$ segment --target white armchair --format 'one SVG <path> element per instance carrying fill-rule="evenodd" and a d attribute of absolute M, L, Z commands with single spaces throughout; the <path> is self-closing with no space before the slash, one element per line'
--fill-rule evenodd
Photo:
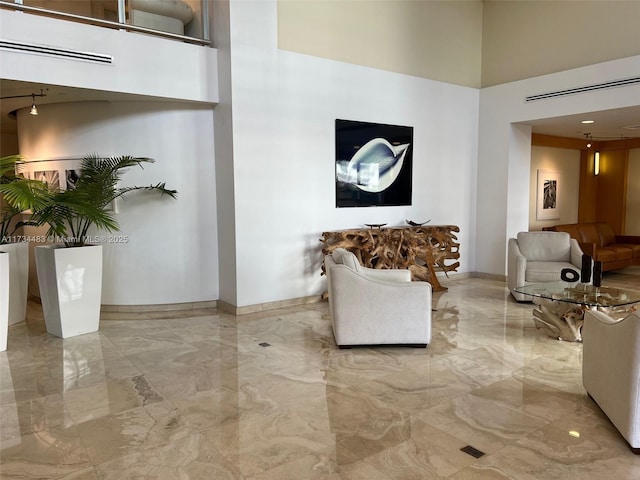
<path fill-rule="evenodd" d="M 580 274 L 582 266 L 582 251 L 577 240 L 571 238 L 567 232 L 534 231 L 536 232 L 521 232 L 517 234 L 517 238 L 510 238 L 508 242 L 508 266 L 507 283 L 513 297 L 518 301 L 531 301 L 533 297 L 515 292 L 515 288 L 533 283 L 560 281 L 561 271 L 565 268 L 571 268 Z"/>
<path fill-rule="evenodd" d="M 431 285 L 426 282 L 412 282 L 409 270 L 381 270 L 362 267 L 354 254 L 338 247 L 332 254 L 324 257 L 327 280 L 330 310 L 336 343 L 340 348 L 358 345 L 379 345 L 383 344 L 425 346 L 431 341 L 431 312 L 432 292 Z"/>
<path fill-rule="evenodd" d="M 617 322 L 603 312 L 589 310 L 585 313 L 584 324 L 582 329 L 583 343 L 583 384 L 585 389 L 627 441 L 635 453 L 640 453 L 640 316 L 637 311 Z"/>

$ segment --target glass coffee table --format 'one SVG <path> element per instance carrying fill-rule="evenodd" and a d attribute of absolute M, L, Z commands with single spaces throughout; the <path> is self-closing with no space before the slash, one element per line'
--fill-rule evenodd
<path fill-rule="evenodd" d="M 625 313 L 636 309 L 635 304 L 640 302 L 640 292 L 610 287 L 597 287 L 587 284 L 558 281 L 554 282 L 531 284 L 515 288 L 516 292 L 532 296 L 536 306 L 533 311 L 535 325 L 551 337 L 561 340 L 576 342 L 582 341 L 581 331 L 585 309 L 596 309 L 604 311 L 610 314 Z"/>

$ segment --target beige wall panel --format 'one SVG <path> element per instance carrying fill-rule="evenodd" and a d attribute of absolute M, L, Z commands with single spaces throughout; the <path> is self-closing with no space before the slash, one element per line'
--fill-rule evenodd
<path fill-rule="evenodd" d="M 560 224 L 573 223 L 577 222 L 580 173 L 580 151 L 576 150 L 536 146 L 532 146 L 531 151 L 530 178 L 529 231 L 541 230 L 545 227 Z M 548 220 L 537 220 L 536 210 L 537 202 L 537 178 L 538 170 L 558 172 L 558 208 L 561 218 Z"/>
<path fill-rule="evenodd" d="M 608 222 L 612 227 L 615 234 L 620 235 L 625 231 L 626 193 L 625 189 L 627 184 L 628 166 L 628 153 L 627 149 L 609 150 L 600 149 L 600 173 L 597 179 L 597 190 L 596 221 L 601 222 Z"/>
<path fill-rule="evenodd" d="M 482 87 L 494 85 L 640 54 L 640 1 L 497 1 L 489 0 L 484 2 L 482 61 Z"/>
<path fill-rule="evenodd" d="M 278 40 L 279 48 L 311 55 L 464 86 L 480 88 L 482 24 L 482 1 L 418 1 L 396 0 L 360 1 L 346 0 L 278 0 Z"/>
<path fill-rule="evenodd" d="M 640 235 L 640 149 L 633 149 L 629 151 L 629 158 L 627 182 L 626 217 L 624 233 L 628 235 Z"/>

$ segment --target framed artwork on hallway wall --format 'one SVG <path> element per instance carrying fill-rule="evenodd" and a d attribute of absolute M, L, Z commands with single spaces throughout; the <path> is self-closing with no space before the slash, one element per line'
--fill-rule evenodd
<path fill-rule="evenodd" d="M 335 161 L 336 207 L 355 207 L 411 205 L 412 187 L 413 127 L 391 125 L 336 119 L 335 124 Z"/>
<path fill-rule="evenodd" d="M 537 170 L 537 193 L 536 216 L 536 220 L 543 220 L 560 219 L 560 214 L 558 201 L 559 197 L 558 195 L 560 184 L 560 173 L 555 171 Z"/>
<path fill-rule="evenodd" d="M 43 181 L 49 185 L 52 189 L 62 191 L 75 188 L 75 184 L 81 175 L 81 170 L 82 158 L 60 158 L 62 159 L 38 160 L 34 160 L 26 161 L 20 165 L 19 172 L 25 176 L 25 178 Z M 106 207 L 106 210 L 118 213 L 118 203 L 115 199 L 110 205 Z"/>
<path fill-rule="evenodd" d="M 21 166 L 19 172 L 23 174 L 26 178 L 43 181 L 55 189 L 58 189 L 62 191 L 73 188 L 79 176 L 80 172 L 81 158 L 66 158 L 64 159 L 40 160 L 26 161 Z"/>

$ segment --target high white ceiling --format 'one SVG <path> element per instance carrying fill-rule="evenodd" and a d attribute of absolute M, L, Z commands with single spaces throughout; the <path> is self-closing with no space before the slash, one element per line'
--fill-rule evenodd
<path fill-rule="evenodd" d="M 640 137 L 640 105 L 633 107 L 537 120 L 529 122 L 534 133 L 572 138 L 586 138 L 589 134 L 593 140 L 608 140 L 624 138 L 635 138 Z M 16 121 L 10 114 L 18 109 L 30 107 L 32 102 L 31 93 L 39 94 L 41 90 L 47 95 L 43 97 L 36 97 L 36 104 L 42 104 L 81 101 L 169 101 L 169 99 L 148 96 L 118 93 L 68 87 L 21 82 L 9 80 L 0 80 L 0 97 L 23 95 L 29 97 L 0 100 L 0 128 L 3 133 L 16 132 Z M 582 120 L 594 120 L 593 124 L 582 124 Z"/>

